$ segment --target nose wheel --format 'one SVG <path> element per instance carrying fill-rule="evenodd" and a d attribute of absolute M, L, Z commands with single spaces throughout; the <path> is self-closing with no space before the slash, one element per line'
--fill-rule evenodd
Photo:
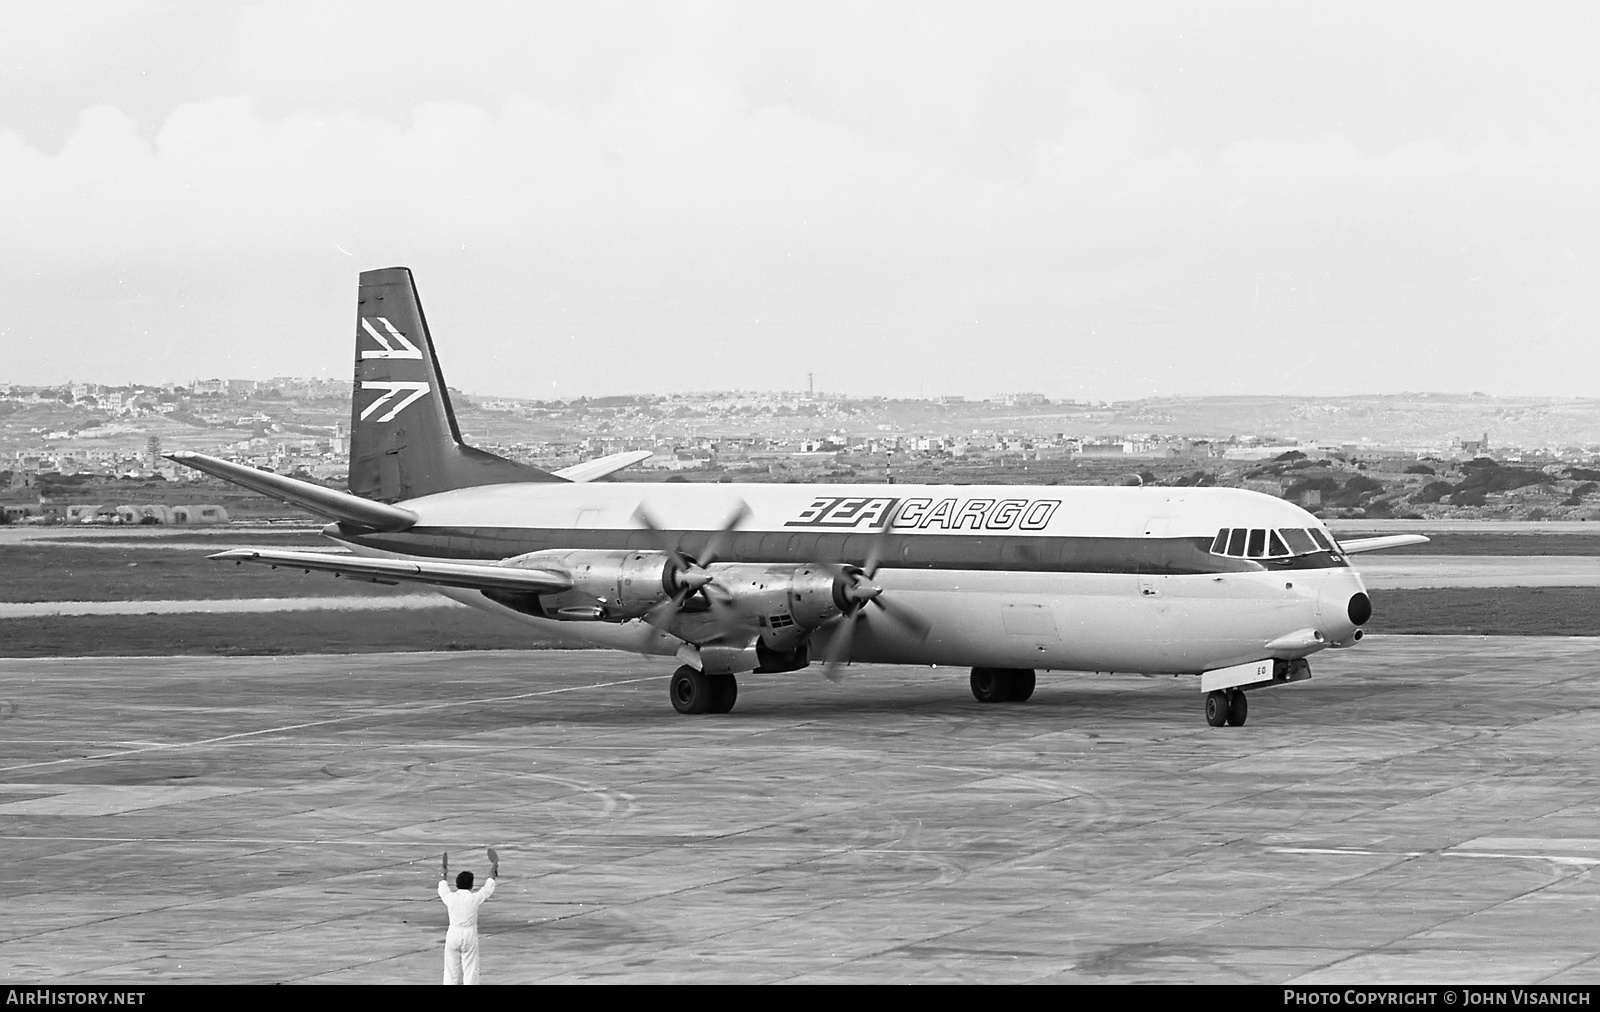
<path fill-rule="evenodd" d="M 1242 726 L 1246 721 L 1248 713 L 1248 703 L 1246 695 L 1243 690 L 1237 689 L 1219 690 L 1210 691 L 1205 698 L 1205 709 L 1207 722 L 1211 727 L 1232 726 Z"/>

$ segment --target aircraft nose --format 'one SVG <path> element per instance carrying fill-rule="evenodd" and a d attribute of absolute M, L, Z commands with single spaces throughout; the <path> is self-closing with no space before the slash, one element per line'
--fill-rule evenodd
<path fill-rule="evenodd" d="M 1369 597 L 1364 593 L 1358 592 L 1349 599 L 1347 613 L 1350 620 L 1355 626 L 1362 626 L 1369 620 L 1372 614 L 1372 607 Z"/>

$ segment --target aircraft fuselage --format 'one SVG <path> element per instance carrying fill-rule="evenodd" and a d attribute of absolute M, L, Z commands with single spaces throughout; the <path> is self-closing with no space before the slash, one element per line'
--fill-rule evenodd
<path fill-rule="evenodd" d="M 532 553 L 676 551 L 698 558 L 741 502 L 750 510 L 709 568 L 759 584 L 768 572 L 774 585 L 808 563 L 863 565 L 875 550 L 881 566 L 874 580 L 887 597 L 919 612 L 931 626 L 924 637 L 888 622 L 863 623 L 849 654 L 854 661 L 1010 668 L 1194 674 L 1265 658 L 1293 659 L 1352 641 L 1363 620 L 1364 586 L 1329 537 L 1330 550 L 1251 559 L 1219 551 L 1218 531 L 1316 531 L 1327 537 L 1321 521 L 1285 500 L 1238 489 L 1052 486 L 514 483 L 455 490 L 403 502 L 420 520 L 404 532 L 374 532 L 344 523 L 327 530 L 363 554 L 499 561 Z M 514 616 L 559 641 L 661 654 L 676 653 L 684 641 L 641 620 L 605 621 L 569 605 L 573 619 L 553 618 L 554 608 L 515 608 L 476 591 L 443 589 L 449 596 L 482 609 Z M 635 512 L 646 501 L 661 530 L 643 529 Z M 761 619 L 782 623 L 782 611 Z"/>

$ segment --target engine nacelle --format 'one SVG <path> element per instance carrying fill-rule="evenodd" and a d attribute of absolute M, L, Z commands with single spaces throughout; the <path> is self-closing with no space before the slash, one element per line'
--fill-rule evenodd
<path fill-rule="evenodd" d="M 506 565 L 523 568 L 556 569 L 566 573 L 572 580 L 572 588 L 559 594 L 541 595 L 516 607 L 525 612 L 555 619 L 597 621 L 625 621 L 643 616 L 653 607 L 672 597 L 679 589 L 670 557 L 662 552 L 587 551 L 583 550 L 563 551 L 556 550 L 531 553 L 508 561 Z"/>
<path fill-rule="evenodd" d="M 843 582 L 832 569 L 807 565 L 795 570 L 790 581 L 787 602 L 789 615 L 796 624 L 808 630 L 814 629 L 839 616 L 848 608 Z"/>
<path fill-rule="evenodd" d="M 839 616 L 845 608 L 841 582 L 832 569 L 808 565 L 799 567 L 736 563 L 712 565 L 714 584 L 706 589 L 724 605 L 724 616 L 730 611 L 755 634 L 766 651 L 792 658 L 782 663 L 793 664 L 792 670 L 808 663 L 796 654 L 813 630 Z M 719 631 L 718 614 L 702 612 L 680 613 L 672 632 L 696 642 Z"/>
<path fill-rule="evenodd" d="M 793 670 L 809 664 L 808 638 L 812 631 L 852 609 L 846 592 L 851 573 L 817 565 L 790 566 L 738 563 L 713 563 L 709 570 L 711 582 L 701 593 L 688 596 L 665 629 L 692 643 L 727 642 L 730 623 L 761 647 L 760 665 L 767 670 Z M 507 559 L 506 566 L 559 570 L 571 578 L 572 589 L 556 594 L 537 595 L 503 591 L 484 591 L 490 599 L 521 612 L 554 620 L 623 622 L 640 618 L 686 589 L 669 554 L 651 551 L 549 550 Z M 712 610 L 706 598 L 714 596 L 720 607 Z"/>

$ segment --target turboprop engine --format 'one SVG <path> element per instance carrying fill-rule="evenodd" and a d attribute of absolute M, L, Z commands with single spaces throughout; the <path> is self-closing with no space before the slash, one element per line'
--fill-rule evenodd
<path fill-rule="evenodd" d="M 557 620 L 622 622 L 645 617 L 658 625 L 681 616 L 703 616 L 720 625 L 767 629 L 773 640 L 797 639 L 850 609 L 851 574 L 842 567 L 717 564 L 707 569 L 685 558 L 654 551 L 573 551 L 540 551 L 505 561 L 502 566 L 563 572 L 572 582 L 571 588 L 558 594 L 520 595 L 518 610 Z"/>
<path fill-rule="evenodd" d="M 645 620 L 695 646 L 704 669 L 713 672 L 741 671 L 778 672 L 802 669 L 811 663 L 811 635 L 861 607 L 851 594 L 859 579 L 855 571 L 846 567 L 815 564 L 799 565 L 718 564 L 709 568 L 710 578 L 698 593 L 670 600 L 654 608 Z"/>
<path fill-rule="evenodd" d="M 540 551 L 509 559 L 497 565 L 558 572 L 570 581 L 570 589 L 554 594 L 483 590 L 489 599 L 529 615 L 563 621 L 645 622 L 680 639 L 699 652 L 699 666 L 710 672 L 797 670 L 810 664 L 812 633 L 824 629 L 828 678 L 837 678 L 840 667 L 849 661 L 854 634 L 872 605 L 889 621 L 920 638 L 927 636 L 929 624 L 907 605 L 885 601 L 883 589 L 873 582 L 887 534 L 886 527 L 874 542 L 864 567 L 830 562 L 790 565 L 716 562 L 732 533 L 749 512 L 741 502 L 695 558 L 682 553 L 676 541 L 641 506 L 634 515 L 641 526 L 659 536 L 660 551 Z"/>
<path fill-rule="evenodd" d="M 812 632 L 865 603 L 854 590 L 862 582 L 855 567 L 815 565 L 796 566 L 732 563 L 703 567 L 686 558 L 653 551 L 573 551 L 540 551 L 505 561 L 502 566 L 558 571 L 570 578 L 572 587 L 562 593 L 538 595 L 486 590 L 490 598 L 524 613 L 555 620 L 624 622 L 640 618 L 694 644 L 723 640 L 749 647 L 756 641 L 775 654 L 792 655 Z"/>
<path fill-rule="evenodd" d="M 565 621 L 626 621 L 646 616 L 653 608 L 702 587 L 709 577 L 701 569 L 677 566 L 667 553 L 648 551 L 573 551 L 541 551 L 506 560 L 502 565 L 513 568 L 552 570 L 566 574 L 573 581 L 570 589 L 557 594 L 540 595 L 486 592 L 493 600 L 530 615 Z"/>

